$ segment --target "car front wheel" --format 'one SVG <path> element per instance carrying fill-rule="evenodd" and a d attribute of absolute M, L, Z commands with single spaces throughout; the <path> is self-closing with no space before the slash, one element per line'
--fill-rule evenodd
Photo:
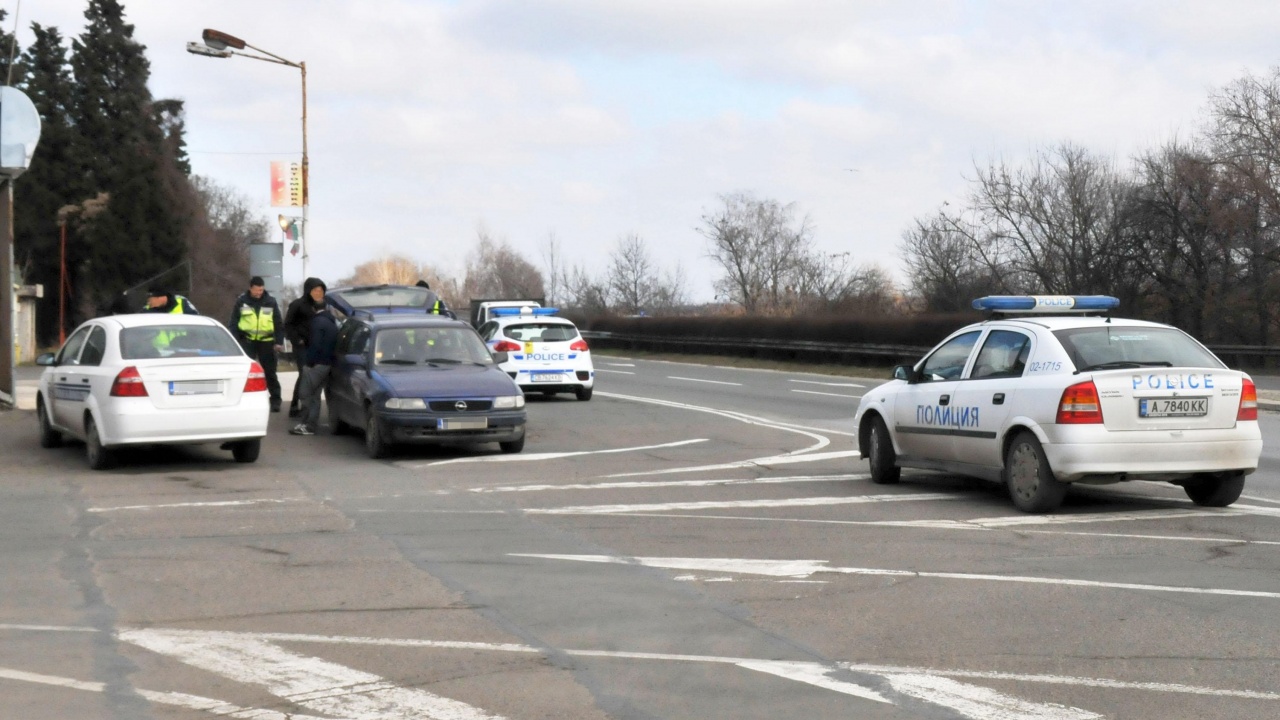
<path fill-rule="evenodd" d="M 900 478 L 901 469 L 896 466 L 896 455 L 886 424 L 876 416 L 872 421 L 868 439 L 868 457 L 872 482 L 879 484 L 890 484 L 897 483 Z"/>
<path fill-rule="evenodd" d="M 1245 477 L 1243 473 L 1233 473 L 1225 477 L 1210 475 L 1200 475 L 1184 483 L 1183 487 L 1188 496 L 1195 504 L 1210 507 L 1225 507 L 1234 503 L 1240 496 L 1244 488 Z"/>
<path fill-rule="evenodd" d="M 377 417 L 373 408 L 369 406 L 366 410 L 365 436 L 366 451 L 370 458 L 377 459 L 385 458 L 390 454 L 391 446 L 386 437 L 381 422 Z"/>
<path fill-rule="evenodd" d="M 1004 472 L 1006 484 L 1011 498 L 1018 509 L 1030 513 L 1043 513 L 1053 511 L 1063 502 L 1069 484 L 1061 482 L 1054 477 L 1041 445 L 1037 438 L 1029 432 L 1021 432 L 1014 440 L 1007 451 Z"/>
<path fill-rule="evenodd" d="M 86 420 L 85 434 L 86 440 L 86 454 L 89 466 L 94 470 L 107 470 L 115 465 L 115 453 L 109 449 L 103 446 L 95 421 L 91 417 Z"/>
<path fill-rule="evenodd" d="M 46 405 L 42 399 L 38 401 L 37 412 L 40 431 L 40 444 L 42 448 L 56 448 L 62 445 L 63 437 L 61 433 L 54 429 L 50 422 Z"/>

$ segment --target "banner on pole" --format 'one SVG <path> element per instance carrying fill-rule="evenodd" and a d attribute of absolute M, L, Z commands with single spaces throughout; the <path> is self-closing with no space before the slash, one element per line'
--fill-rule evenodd
<path fill-rule="evenodd" d="M 271 207 L 303 207 L 303 186 L 302 169 L 301 164 L 283 161 L 272 161 L 270 165 L 271 173 Z"/>

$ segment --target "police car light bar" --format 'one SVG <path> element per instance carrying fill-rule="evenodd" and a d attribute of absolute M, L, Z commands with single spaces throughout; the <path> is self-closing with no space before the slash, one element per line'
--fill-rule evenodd
<path fill-rule="evenodd" d="M 553 315 L 558 312 L 558 308 L 544 308 L 540 307 L 536 308 L 528 306 L 517 307 L 495 308 L 490 313 L 495 316 L 510 316 L 525 315 L 544 316 Z"/>
<path fill-rule="evenodd" d="M 1002 313 L 1062 313 L 1103 312 L 1113 310 L 1119 306 L 1118 298 L 1102 295 L 1078 296 L 1056 296 L 1034 295 L 1010 296 L 988 296 L 976 299 L 972 303 L 973 309 Z"/>

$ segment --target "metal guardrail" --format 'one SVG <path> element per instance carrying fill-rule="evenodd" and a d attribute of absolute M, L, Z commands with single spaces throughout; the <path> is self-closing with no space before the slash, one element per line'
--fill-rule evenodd
<path fill-rule="evenodd" d="M 914 362 L 930 350 L 932 346 L 830 342 L 752 338 L 690 337 L 671 337 L 618 333 L 603 331 L 582 331 L 583 337 L 594 342 L 601 342 L 603 347 L 639 350 L 662 350 L 688 353 L 731 354 L 736 356 L 802 360 L 850 361 L 868 360 L 881 364 L 890 361 Z M 1207 347 L 1229 365 L 1259 367 L 1267 365 L 1270 358 L 1280 358 L 1280 346 L 1226 345 L 1212 345 Z"/>

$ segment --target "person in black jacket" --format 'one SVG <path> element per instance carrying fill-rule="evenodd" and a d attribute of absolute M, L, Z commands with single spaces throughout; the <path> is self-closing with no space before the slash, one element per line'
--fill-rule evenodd
<path fill-rule="evenodd" d="M 302 421 L 288 432 L 295 435 L 314 435 L 318 427 L 322 392 L 326 386 L 334 359 L 338 333 L 338 326 L 329 308 L 322 306 L 316 310 L 311 320 L 308 344 L 305 355 L 305 363 L 301 371 L 303 375 L 302 392 Z"/>
<path fill-rule="evenodd" d="M 139 312 L 148 313 L 188 314 L 199 315 L 199 311 L 191 301 L 183 296 L 175 294 L 167 289 L 159 287 L 154 287 L 149 290 L 147 303 Z"/>
<path fill-rule="evenodd" d="M 263 369 L 269 392 L 271 412 L 279 412 L 281 408 L 281 389 L 277 373 L 277 351 L 283 350 L 283 336 L 284 324 L 277 301 L 265 289 L 265 283 L 261 277 L 255 276 L 250 279 L 248 291 L 240 296 L 233 307 L 227 326 L 248 355 L 259 362 Z"/>
<path fill-rule="evenodd" d="M 324 307 L 324 298 L 328 288 L 320 278 L 311 277 L 306 279 L 303 287 L 304 295 L 290 303 L 287 309 L 284 323 L 286 332 L 293 349 L 293 355 L 299 371 L 293 392 L 289 412 L 289 417 L 299 417 L 301 410 L 302 384 L 305 352 L 308 344 L 311 320 L 317 309 Z"/>

